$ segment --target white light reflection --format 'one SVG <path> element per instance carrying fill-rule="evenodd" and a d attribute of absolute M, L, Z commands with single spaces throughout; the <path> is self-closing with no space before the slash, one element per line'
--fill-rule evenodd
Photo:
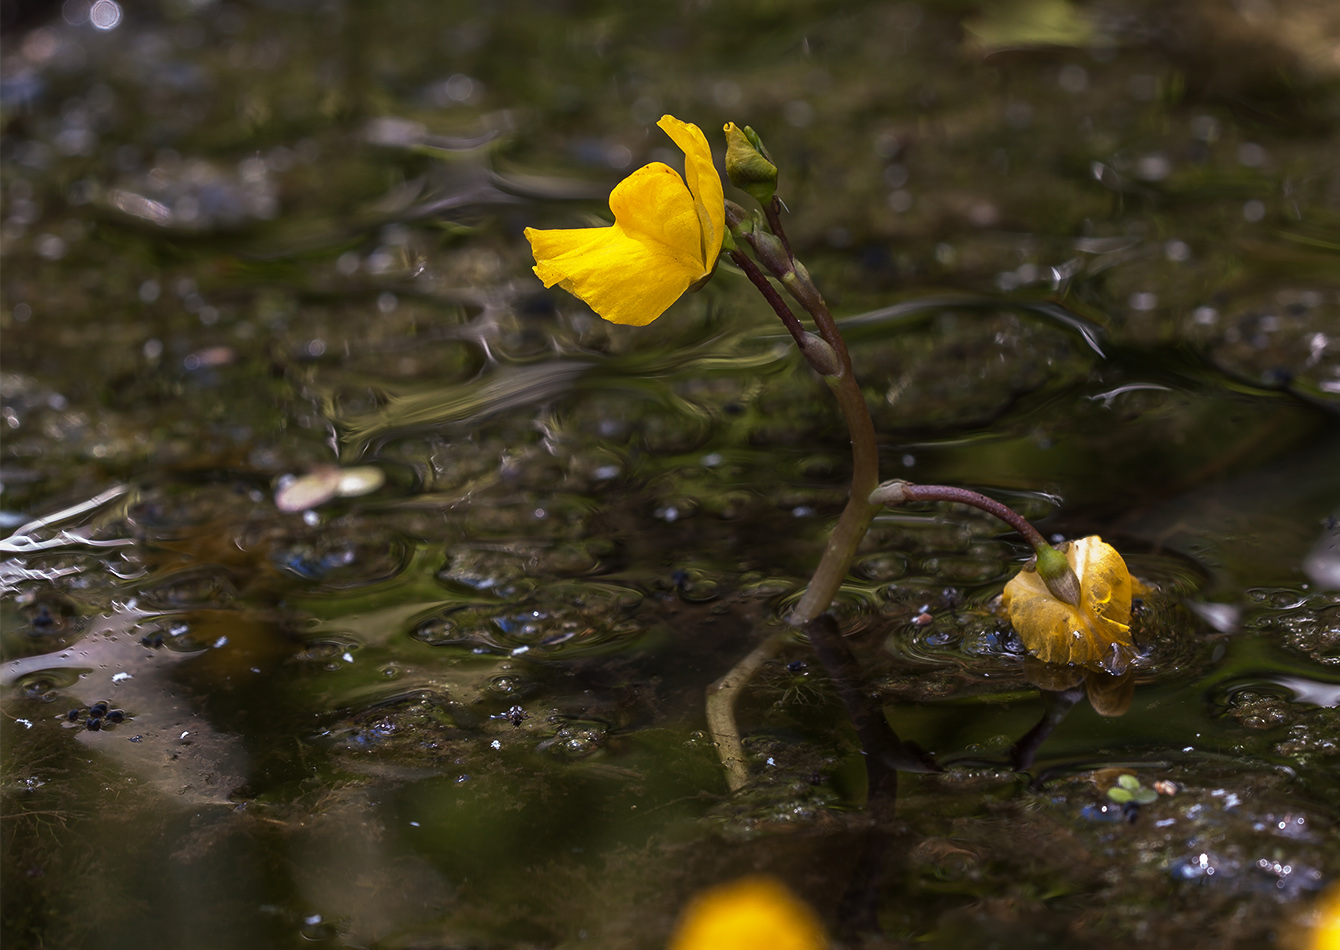
<path fill-rule="evenodd" d="M 166 205 L 135 193 L 116 189 L 112 189 L 107 196 L 108 203 L 114 208 L 124 213 L 141 218 L 157 225 L 166 225 L 171 222 L 172 212 Z"/>
<path fill-rule="evenodd" d="M 120 5 L 113 0 L 96 0 L 89 12 L 89 19 L 95 28 L 102 31 L 109 31 L 116 28 L 120 24 L 122 17 L 122 10 Z"/>

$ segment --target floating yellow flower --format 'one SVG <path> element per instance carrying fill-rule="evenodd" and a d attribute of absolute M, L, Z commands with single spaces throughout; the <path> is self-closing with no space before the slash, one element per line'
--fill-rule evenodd
<path fill-rule="evenodd" d="M 1070 543 L 1064 553 L 1080 584 L 1079 604 L 1075 607 L 1061 601 L 1051 592 L 1036 571 L 1022 571 L 1006 585 L 1002 599 L 1012 624 L 1030 653 L 1044 662 L 1076 666 L 1122 674 L 1136 654 L 1129 627 L 1134 582 L 1120 554 L 1095 535 Z"/>
<path fill-rule="evenodd" d="M 750 877 L 715 887 L 700 895 L 689 905 L 670 945 L 670 950 L 823 950 L 827 944 L 822 928 L 810 908 L 791 894 L 788 889 L 772 877 Z"/>
<path fill-rule="evenodd" d="M 583 300 L 601 317 L 615 323 L 644 326 L 658 317 L 689 288 L 712 275 L 720 251 L 725 228 L 724 193 L 706 138 L 698 127 L 666 115 L 657 123 L 686 155 L 686 183 L 674 170 L 659 162 L 643 167 L 616 186 L 608 201 L 616 223 L 609 227 L 561 230 L 525 229 L 537 262 L 534 271 L 548 288 L 556 284 Z"/>

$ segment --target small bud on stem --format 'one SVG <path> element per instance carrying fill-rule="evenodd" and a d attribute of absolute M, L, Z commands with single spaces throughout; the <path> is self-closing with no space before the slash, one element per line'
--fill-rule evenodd
<path fill-rule="evenodd" d="M 839 376 L 843 370 L 837 355 L 830 345 L 817 335 L 808 331 L 798 343 L 802 354 L 813 369 L 821 375 L 827 377 Z"/>
<path fill-rule="evenodd" d="M 763 206 L 768 207 L 772 202 L 777 186 L 778 170 L 769 158 L 756 133 L 748 126 L 742 130 L 733 123 L 727 123 L 724 127 L 727 142 L 726 163 L 727 176 L 733 185 L 749 194 Z"/>

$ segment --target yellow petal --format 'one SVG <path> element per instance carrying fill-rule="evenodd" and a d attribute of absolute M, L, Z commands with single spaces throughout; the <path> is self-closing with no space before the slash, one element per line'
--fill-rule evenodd
<path fill-rule="evenodd" d="M 546 231 L 528 228 L 525 233 L 537 262 L 534 270 L 547 287 L 558 285 L 583 300 L 605 319 L 620 324 L 645 325 L 658 317 L 687 290 L 713 272 L 724 232 L 724 193 L 705 137 L 697 127 L 665 115 L 659 124 L 685 152 L 687 184 L 674 170 L 659 162 L 643 167 L 616 186 L 609 199 L 615 225 L 603 228 Z"/>
<path fill-rule="evenodd" d="M 1056 599 L 1036 572 L 1022 571 L 1006 585 L 1002 600 L 1016 631 L 1030 653 L 1044 662 L 1075 665 L 1117 673 L 1124 672 L 1135 653 L 1129 627 L 1131 611 L 1132 579 L 1119 553 L 1095 535 L 1070 544 L 1065 553 L 1081 585 L 1080 605 L 1074 608 Z"/>
<path fill-rule="evenodd" d="M 609 200 L 617 222 L 611 227 L 563 230 L 525 229 L 537 262 L 534 271 L 548 288 L 557 284 L 587 303 L 598 315 L 611 322 L 641 326 L 657 318 L 703 274 L 697 216 L 690 194 L 676 172 L 661 163 L 653 163 L 637 171 L 618 185 Z"/>
<path fill-rule="evenodd" d="M 652 163 L 638 170 L 618 184 L 610 195 L 609 204 L 615 218 L 616 226 L 622 227 L 629 236 L 660 246 L 693 281 L 708 272 L 702 256 L 702 234 L 694 199 L 677 172 L 662 163 Z"/>
<path fill-rule="evenodd" d="M 657 124 L 685 154 L 685 176 L 700 220 L 703 272 L 704 276 L 711 271 L 720 252 L 725 227 L 724 190 L 712 158 L 711 151 L 704 133 L 695 125 L 681 121 L 671 115 L 664 115 Z"/>
<path fill-rule="evenodd" d="M 808 906 L 794 897 L 780 882 L 768 877 L 750 877 L 713 888 L 700 895 L 689 905 L 670 944 L 670 950 L 823 950 L 827 945 L 821 926 Z"/>
<path fill-rule="evenodd" d="M 1129 710 L 1133 700 L 1135 683 L 1133 671 L 1127 670 L 1124 674 L 1116 675 L 1105 672 L 1087 671 L 1084 678 L 1086 693 L 1091 705 L 1096 712 L 1105 717 L 1119 717 L 1125 715 Z"/>

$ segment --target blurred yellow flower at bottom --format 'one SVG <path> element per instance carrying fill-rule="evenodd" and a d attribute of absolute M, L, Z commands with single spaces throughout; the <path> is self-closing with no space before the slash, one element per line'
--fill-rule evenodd
<path fill-rule="evenodd" d="M 1304 946 L 1309 950 L 1340 950 L 1340 884 L 1332 884 L 1331 888 L 1324 892 L 1314 911 L 1314 920 L 1310 929 L 1309 938 Z"/>
<path fill-rule="evenodd" d="M 812 910 L 778 881 L 769 877 L 755 876 L 717 886 L 697 896 L 689 905 L 669 946 L 669 950 L 822 950 L 828 945 L 822 928 Z"/>

